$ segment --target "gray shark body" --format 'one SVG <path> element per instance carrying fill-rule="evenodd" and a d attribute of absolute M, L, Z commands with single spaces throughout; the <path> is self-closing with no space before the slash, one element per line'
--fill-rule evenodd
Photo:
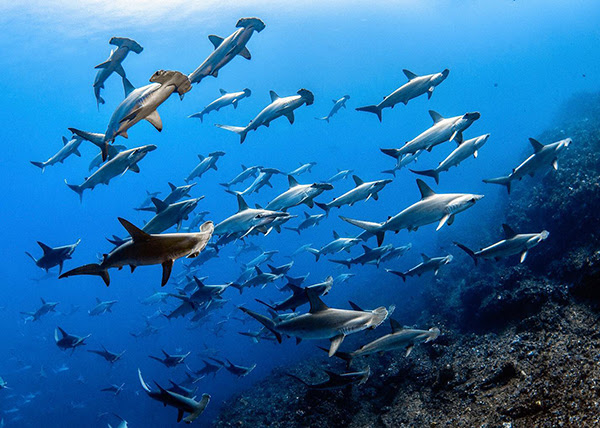
<path fill-rule="evenodd" d="M 127 88 L 131 85 L 127 80 L 125 71 L 122 66 L 122 63 L 130 52 L 138 54 L 143 51 L 143 47 L 133 40 L 128 38 L 116 37 L 112 37 L 108 43 L 117 47 L 117 50 L 112 50 L 108 59 L 95 67 L 98 71 L 95 78 L 93 86 L 95 96 L 97 101 L 97 105 L 106 103 L 100 94 L 106 81 L 114 71 L 121 76 L 124 88 L 127 94 Z"/>
<path fill-rule="evenodd" d="M 548 238 L 549 232 L 545 230 L 539 233 L 523 234 L 517 234 L 507 224 L 502 224 L 506 238 L 475 252 L 463 245 L 455 242 L 455 244 L 465 251 L 473 260 L 477 266 L 478 259 L 492 259 L 497 260 L 519 254 L 520 256 L 520 264 L 524 261 L 530 249 L 536 246 L 544 240 Z"/>
<path fill-rule="evenodd" d="M 54 165 L 58 163 L 63 163 L 69 156 L 74 155 L 81 157 L 81 154 L 78 149 L 83 140 L 80 136 L 74 136 L 71 140 L 67 140 L 64 136 L 62 139 L 63 143 L 63 147 L 55 154 L 47 160 L 43 162 L 39 162 L 31 161 L 31 163 L 41 169 L 42 173 L 44 172 L 46 167 Z"/>
<path fill-rule="evenodd" d="M 446 69 L 440 73 L 419 76 L 406 69 L 403 72 L 409 80 L 408 82 L 384 98 L 379 104 L 356 108 L 357 111 L 364 111 L 376 114 L 381 123 L 382 117 L 381 113 L 384 108 L 392 108 L 399 103 L 407 104 L 410 100 L 426 93 L 430 99 L 436 86 L 443 82 L 449 74 L 449 70 Z"/>
<path fill-rule="evenodd" d="M 107 269 L 114 268 L 121 268 L 125 266 L 130 266 L 132 271 L 138 266 L 161 264 L 163 268 L 163 272 L 161 284 L 163 286 L 168 282 L 174 261 L 182 257 L 197 257 L 206 246 L 213 233 L 214 227 L 212 222 L 207 222 L 202 225 L 199 233 L 177 233 L 157 235 L 148 234 L 122 218 L 118 218 L 122 225 L 130 233 L 131 239 L 104 256 L 102 263 L 85 265 L 62 274 L 59 278 L 63 278 L 78 275 L 96 275 L 101 277 L 107 286 L 111 283 Z"/>
<path fill-rule="evenodd" d="M 350 251 L 351 248 L 361 242 L 363 240 L 356 238 L 341 238 L 337 232 L 333 231 L 333 238 L 335 239 L 324 246 L 320 249 L 316 249 L 308 247 L 306 250 L 315 256 L 317 262 L 322 255 L 334 254 L 343 251 L 351 252 Z"/>
<path fill-rule="evenodd" d="M 262 168 L 261 166 L 255 166 L 247 167 L 242 164 L 242 171 L 230 181 L 226 183 L 219 183 L 228 189 L 232 186 L 239 183 L 243 182 L 250 177 L 256 177 L 258 175 Z"/>
<path fill-rule="evenodd" d="M 108 312 L 112 312 L 112 307 L 118 302 L 117 300 L 107 301 L 101 301 L 101 300 L 97 298 L 96 300 L 98 304 L 87 313 L 91 316 L 97 316 Z"/>
<path fill-rule="evenodd" d="M 377 248 L 370 248 L 364 245 L 363 246 L 364 253 L 359 256 L 345 260 L 336 260 L 332 259 L 329 261 L 336 263 L 341 264 L 345 266 L 350 269 L 354 265 L 361 264 L 359 265 L 371 264 L 375 264 L 378 268 L 382 258 L 387 254 L 394 249 L 393 244 L 388 244 L 388 245 L 376 247 Z"/>
<path fill-rule="evenodd" d="M 306 212 L 304 212 L 305 217 L 299 225 L 295 228 L 290 227 L 286 227 L 286 229 L 294 231 L 300 234 L 304 230 L 316 226 L 325 218 L 325 214 L 310 215 Z"/>
<path fill-rule="evenodd" d="M 454 221 L 455 215 L 473 206 L 484 195 L 454 193 L 450 194 L 437 194 L 425 183 L 421 180 L 417 178 L 417 184 L 421 194 L 421 200 L 410 206 L 386 221 L 382 223 L 378 223 L 368 222 L 341 217 L 344 220 L 365 230 L 361 236 L 364 240 L 373 235 L 377 236 L 378 245 L 382 244 L 385 231 L 398 231 L 404 229 L 416 231 L 419 227 L 433 223 L 438 222 L 437 231 L 445 224 L 451 225 Z"/>
<path fill-rule="evenodd" d="M 70 259 L 76 248 L 82 240 L 78 239 L 74 244 L 56 247 L 51 247 L 39 241 L 37 242 L 44 254 L 38 259 L 34 258 L 29 252 L 25 252 L 34 262 L 39 267 L 47 272 L 52 268 L 59 265 L 59 274 L 62 272 L 64 261 Z"/>
<path fill-rule="evenodd" d="M 191 118 L 199 118 L 202 123 L 204 115 L 208 114 L 213 111 L 218 111 L 222 108 L 231 105 L 236 109 L 239 101 L 250 96 L 252 91 L 246 87 L 243 91 L 229 93 L 222 89 L 220 89 L 221 96 L 206 106 L 202 111 L 193 114 L 188 117 Z"/>
<path fill-rule="evenodd" d="M 556 170 L 558 169 L 558 155 L 568 147 L 573 141 L 569 138 L 564 139 L 557 142 L 545 145 L 534 139 L 530 138 L 529 140 L 535 152 L 530 156 L 507 176 L 490 179 L 484 179 L 483 182 L 487 183 L 498 184 L 506 186 L 508 193 L 510 193 L 511 187 L 511 183 L 516 180 L 520 181 L 524 177 L 528 175 L 533 177 L 537 171 L 550 165 Z"/>
<path fill-rule="evenodd" d="M 407 277 L 416 276 L 420 276 L 428 272 L 434 272 L 434 275 L 437 275 L 440 268 L 445 265 L 449 263 L 453 260 L 453 256 L 449 255 L 442 257 L 435 257 L 431 258 L 424 254 L 422 254 L 423 261 L 414 267 L 405 272 L 395 271 L 397 270 L 386 269 L 386 271 L 401 277 L 404 282 Z"/>
<path fill-rule="evenodd" d="M 332 185 L 328 183 L 299 184 L 292 176 L 288 176 L 289 185 L 289 189 L 275 198 L 265 207 L 267 210 L 284 211 L 290 208 L 301 204 L 305 204 L 311 209 L 314 205 L 314 198 L 323 193 L 324 191 L 333 189 Z"/>
<path fill-rule="evenodd" d="M 86 336 L 78 337 L 80 336 L 71 335 L 66 333 L 62 328 L 58 327 L 55 331 L 55 340 L 56 344 L 61 350 L 65 350 L 70 349 L 74 351 L 77 347 L 84 346 L 85 344 L 85 340 L 91 336 L 91 334 Z"/>
<path fill-rule="evenodd" d="M 344 95 L 344 96 L 337 100 L 332 100 L 334 104 L 327 116 L 316 118 L 314 119 L 320 120 L 324 120 L 328 122 L 329 123 L 330 118 L 334 115 L 342 108 L 346 109 L 346 102 L 350 99 L 350 95 Z"/>
<path fill-rule="evenodd" d="M 218 151 L 211 153 L 206 157 L 202 156 L 203 155 L 198 155 L 200 162 L 190 173 L 185 180 L 188 184 L 193 178 L 201 178 L 204 173 L 211 169 L 218 170 L 216 163 L 219 158 L 225 155 L 226 152 Z"/>
<path fill-rule="evenodd" d="M 464 141 L 441 162 L 439 164 L 435 169 L 429 170 L 423 170 L 419 171 L 410 169 L 413 173 L 432 177 L 439 185 L 439 173 L 441 172 L 448 171 L 451 167 L 460 165 L 459 164 L 464 160 L 471 156 L 476 158 L 478 155 L 478 151 L 487 141 L 490 135 L 489 133 L 481 136 Z"/>
<path fill-rule="evenodd" d="M 261 168 L 259 174 L 250 186 L 241 192 L 233 192 L 234 194 L 238 194 L 243 196 L 249 194 L 253 193 L 257 193 L 262 187 L 267 186 L 271 188 L 273 187 L 270 181 L 271 177 L 276 174 L 283 174 L 279 170 L 272 168 Z"/>
<path fill-rule="evenodd" d="M 447 141 L 454 141 L 460 144 L 463 140 L 462 134 L 472 123 L 480 118 L 480 113 L 476 112 L 466 113 L 460 116 L 445 118 L 435 111 L 431 110 L 429 112 L 434 122 L 433 126 L 428 129 L 410 141 L 406 142 L 403 147 L 396 149 L 380 149 L 383 153 L 398 159 L 402 156 L 408 154 L 414 154 L 421 150 L 431 151 L 432 148 Z"/>
<path fill-rule="evenodd" d="M 177 230 L 179 230 L 183 221 L 188 219 L 190 214 L 195 210 L 200 200 L 204 199 L 204 196 L 178 202 L 168 205 L 157 199 L 153 198 L 152 200 L 156 208 L 156 215 L 150 219 L 142 229 L 145 233 L 161 233 L 173 226 L 177 224 Z"/>
<path fill-rule="evenodd" d="M 233 132 L 240 135 L 240 143 L 244 142 L 248 132 L 258 129 L 261 126 L 269 127 L 270 123 L 277 118 L 284 116 L 288 118 L 290 124 L 294 124 L 294 110 L 305 104 L 310 106 L 314 101 L 314 95 L 308 90 L 304 89 L 300 89 L 296 95 L 285 97 L 280 97 L 274 91 L 270 91 L 271 103 L 262 110 L 246 127 L 242 127 L 216 124 L 217 127 Z"/>
<path fill-rule="evenodd" d="M 41 299 L 42 305 L 34 312 L 21 312 L 21 314 L 27 315 L 31 321 L 38 321 L 45 315 L 51 312 L 55 312 L 55 308 L 60 303 L 56 302 L 46 302 L 42 297 Z"/>
<path fill-rule="evenodd" d="M 315 384 L 309 384 L 302 379 L 294 375 L 287 373 L 288 376 L 299 381 L 307 387 L 308 389 L 320 391 L 342 389 L 352 385 L 362 385 L 367 381 L 370 375 L 370 367 L 367 367 L 365 370 L 357 372 L 352 372 L 339 374 L 328 370 L 324 370 L 328 376 L 328 380 Z"/>
<path fill-rule="evenodd" d="M 392 181 L 388 179 L 384 180 L 378 180 L 370 182 L 365 182 L 354 174 L 353 178 L 355 182 L 355 187 L 349 191 L 327 203 L 327 204 L 318 203 L 316 204 L 328 214 L 331 208 L 339 208 L 345 205 L 353 206 L 357 202 L 364 200 L 368 200 L 372 197 L 374 200 L 378 200 L 379 196 L 378 193 L 388 184 Z"/>
<path fill-rule="evenodd" d="M 386 319 L 388 312 L 383 306 L 371 311 L 360 311 L 328 308 L 315 293 L 307 292 L 311 307 L 309 312 L 281 321 L 276 322 L 268 318 L 242 307 L 240 309 L 260 322 L 274 334 L 280 343 L 282 334 L 295 337 L 299 339 L 331 339 L 331 344 L 329 355 L 333 356 L 346 335 L 369 329 L 374 329 Z"/>
<path fill-rule="evenodd" d="M 236 24 L 237 30 L 225 39 L 215 35 L 210 35 L 209 38 L 215 49 L 200 66 L 189 75 L 189 80 L 193 83 L 198 83 L 204 78 L 208 76 L 217 77 L 219 70 L 234 58 L 239 55 L 246 59 L 251 60 L 251 55 L 246 46 L 254 31 L 260 32 L 265 28 L 265 24 L 258 18 L 242 18 Z"/>
<path fill-rule="evenodd" d="M 292 176 L 296 177 L 302 174 L 306 173 L 310 173 L 312 172 L 312 168 L 316 165 L 316 162 L 308 162 L 310 163 L 301 164 L 299 167 L 288 173 L 288 176 Z"/>
<path fill-rule="evenodd" d="M 140 169 L 138 163 L 150 152 L 158 148 L 154 145 L 146 145 L 120 152 L 114 157 L 104 164 L 90 176 L 80 185 L 73 185 L 65 182 L 69 188 L 77 193 L 82 201 L 83 193 L 86 189 L 92 190 L 98 185 L 103 184 L 108 185 L 111 179 L 123 174 L 128 171 L 139 173 Z"/>

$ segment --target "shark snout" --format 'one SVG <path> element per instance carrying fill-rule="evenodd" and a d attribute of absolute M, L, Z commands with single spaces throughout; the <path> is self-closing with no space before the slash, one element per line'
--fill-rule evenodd
<path fill-rule="evenodd" d="M 478 120 L 481 116 L 479 112 L 467 112 L 463 117 L 464 119 L 471 120 L 471 121 Z"/>
<path fill-rule="evenodd" d="M 474 203 L 480 200 L 485 196 L 483 195 L 471 195 L 471 199 L 470 197 L 469 202 Z"/>
<path fill-rule="evenodd" d="M 323 190 L 332 190 L 334 186 L 329 183 L 314 183 L 312 187 Z"/>

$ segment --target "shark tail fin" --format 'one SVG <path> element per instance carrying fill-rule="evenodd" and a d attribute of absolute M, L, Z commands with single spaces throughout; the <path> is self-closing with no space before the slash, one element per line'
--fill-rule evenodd
<path fill-rule="evenodd" d="M 391 169 L 389 170 L 384 170 L 380 172 L 383 173 L 390 174 L 394 177 L 396 177 L 396 171 L 395 169 Z"/>
<path fill-rule="evenodd" d="M 33 257 L 32 254 L 28 253 L 30 252 L 25 252 L 25 254 L 29 256 L 34 262 L 35 263 L 37 264 L 38 260 Z"/>
<path fill-rule="evenodd" d="M 262 304 L 273 310 L 276 310 L 275 307 L 259 299 L 255 299 L 258 303 Z"/>
<path fill-rule="evenodd" d="M 310 387 L 310 385 L 302 379 L 299 377 L 290 373 L 283 373 L 287 376 L 298 381 L 308 387 Z"/>
<path fill-rule="evenodd" d="M 457 246 L 470 256 L 473 260 L 475 265 L 479 264 L 478 263 L 478 260 L 474 252 L 470 249 L 464 245 L 461 244 L 457 242 L 455 242 L 453 243 Z"/>
<path fill-rule="evenodd" d="M 424 170 L 416 170 L 410 169 L 410 171 L 416 174 L 431 177 L 435 179 L 436 184 L 439 184 L 439 173 L 438 171 L 434 169 Z"/>
<path fill-rule="evenodd" d="M 349 269 L 351 268 L 351 264 L 350 262 L 346 260 L 342 260 L 330 259 L 331 262 L 344 265 L 345 266 Z"/>
<path fill-rule="evenodd" d="M 242 144 L 245 140 L 248 131 L 246 127 L 233 126 L 216 124 L 215 126 L 220 127 L 218 128 L 224 129 L 237 134 L 240 135 L 240 144 Z"/>
<path fill-rule="evenodd" d="M 315 201 L 315 204 L 320 208 L 325 211 L 326 216 L 330 215 L 329 214 L 330 208 L 327 204 L 325 204 L 318 202 Z"/>
<path fill-rule="evenodd" d="M 42 173 L 44 173 L 45 169 L 45 163 L 41 162 L 30 161 L 33 165 L 41 169 Z"/>
<path fill-rule="evenodd" d="M 406 283 L 406 274 L 400 271 L 393 270 L 391 269 L 386 269 L 386 271 L 393 274 L 401 277 L 404 283 L 405 281 Z"/>
<path fill-rule="evenodd" d="M 190 118 L 196 118 L 200 119 L 201 123 L 203 123 L 203 119 L 204 113 L 202 112 L 198 112 L 200 113 L 195 113 L 187 117 Z"/>
<path fill-rule="evenodd" d="M 66 278 L 71 276 L 82 275 L 96 275 L 101 277 L 106 285 L 106 286 L 110 286 L 110 279 L 107 269 L 102 268 L 100 264 L 93 263 L 91 264 L 87 264 L 76 268 L 64 273 L 59 276 L 59 279 Z"/>
<path fill-rule="evenodd" d="M 381 230 L 382 223 L 371 222 L 353 219 L 340 216 L 341 219 L 351 224 L 360 228 L 364 229 L 369 234 L 363 238 L 368 238 L 368 236 L 374 235 L 377 237 L 378 247 L 383 243 L 385 230 Z"/>
<path fill-rule="evenodd" d="M 83 194 L 83 190 L 80 185 L 76 185 L 70 184 L 65 180 L 65 182 L 69 188 L 78 194 L 80 199 L 80 202 L 82 202 Z"/>
<path fill-rule="evenodd" d="M 284 227 L 284 229 L 296 232 L 297 232 L 299 236 L 300 234 L 301 233 L 299 228 L 288 227 Z"/>
<path fill-rule="evenodd" d="M 268 330 L 274 334 L 279 344 L 282 342 L 282 337 L 279 332 L 275 330 L 275 325 L 274 321 L 266 317 L 243 307 L 239 307 L 243 312 L 252 317 L 265 326 Z"/>
<path fill-rule="evenodd" d="M 239 291 L 240 295 L 242 294 L 243 290 L 243 286 L 239 284 L 233 282 L 229 285 L 235 288 Z"/>
<path fill-rule="evenodd" d="M 376 105 L 368 105 L 370 106 L 365 106 L 356 108 L 357 111 L 361 111 L 368 112 L 376 114 L 380 122 L 382 122 L 382 118 L 381 109 Z"/>
<path fill-rule="evenodd" d="M 314 255 L 316 259 L 316 262 L 318 262 L 321 254 L 322 253 L 318 250 L 310 247 L 306 249 L 306 251 Z"/>
<path fill-rule="evenodd" d="M 511 187 L 511 180 L 509 176 L 502 176 L 504 177 L 499 177 L 490 179 L 486 179 L 482 180 L 484 183 L 493 184 L 497 184 L 501 185 L 506 186 L 508 192 L 510 195 Z"/>

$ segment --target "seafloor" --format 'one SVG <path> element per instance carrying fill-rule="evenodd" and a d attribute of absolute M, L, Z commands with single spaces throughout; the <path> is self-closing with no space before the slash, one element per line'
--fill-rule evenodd
<path fill-rule="evenodd" d="M 537 138 L 545 143 L 571 137 L 574 143 L 559 159 L 559 169 L 542 177 L 515 183 L 511 196 L 504 197 L 504 206 L 494 217 L 481 220 L 472 236 L 482 243 L 493 242 L 499 235 L 498 225 L 504 221 L 518 231 L 528 232 L 551 231 L 550 239 L 532 250 L 524 264 L 518 266 L 515 260 L 485 263 L 482 268 L 472 269 L 471 261 L 465 256 L 464 263 L 454 263 L 423 289 L 422 295 L 413 301 L 410 318 L 419 327 L 439 326 L 443 333 L 435 342 L 417 346 L 407 359 L 401 352 L 370 356 L 355 362 L 357 368 L 370 364 L 372 376 L 364 385 L 337 391 L 313 392 L 283 374 L 289 372 L 315 382 L 321 378 L 321 368 L 343 371 L 344 362 L 319 356 L 291 367 L 277 369 L 260 383 L 225 402 L 215 427 L 338 427 L 463 426 L 600 426 L 600 172 L 600 95 L 583 94 L 573 98 L 561 108 L 554 127 Z M 440 240 L 439 245 L 447 250 L 452 243 Z"/>

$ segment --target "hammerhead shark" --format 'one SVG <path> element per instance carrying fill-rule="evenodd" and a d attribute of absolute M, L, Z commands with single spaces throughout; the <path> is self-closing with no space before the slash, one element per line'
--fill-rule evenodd
<path fill-rule="evenodd" d="M 357 372 L 339 374 L 328 370 L 323 370 L 328 376 L 328 380 L 315 384 L 310 384 L 299 377 L 289 373 L 286 373 L 287 376 L 297 380 L 303 384 L 308 388 L 312 390 L 328 390 L 341 389 L 353 384 L 362 385 L 367 381 L 370 375 L 370 368 L 368 365 L 365 370 Z"/>
<path fill-rule="evenodd" d="M 384 307 L 379 307 L 371 311 L 346 310 L 329 308 L 320 298 L 314 290 L 306 290 L 310 304 L 310 311 L 292 318 L 276 321 L 240 306 L 242 311 L 254 318 L 272 332 L 281 344 L 282 334 L 296 337 L 298 343 L 303 339 L 330 339 L 331 343 L 329 354 L 330 357 L 335 354 L 346 335 L 369 329 L 373 329 L 380 325 L 387 317 L 389 311 Z"/>
<path fill-rule="evenodd" d="M 96 275 L 102 278 L 107 287 L 111 284 L 108 269 L 113 268 L 121 268 L 129 264 L 132 272 L 139 266 L 161 264 L 163 268 L 161 287 L 167 283 L 175 260 L 184 257 L 192 258 L 197 257 L 206 246 L 212 235 L 214 228 L 212 221 L 205 222 L 200 228 L 200 232 L 194 233 L 147 234 L 123 218 L 117 218 L 132 238 L 114 249 L 109 253 L 104 255 L 102 262 L 84 265 L 69 271 L 59 276 L 60 279 L 76 275 Z"/>
<path fill-rule="evenodd" d="M 138 370 L 138 376 L 142 387 L 149 397 L 160 402 L 165 406 L 169 405 L 176 408 L 178 411 L 177 423 L 182 420 L 186 423 L 191 423 L 201 415 L 209 403 L 211 396 L 208 394 L 202 394 L 200 401 L 196 401 L 195 398 L 186 397 L 175 392 L 165 389 L 155 382 L 156 386 L 158 387 L 158 391 L 153 391 L 145 382 L 139 369 Z M 190 413 L 187 417 L 183 418 L 184 413 Z"/>

